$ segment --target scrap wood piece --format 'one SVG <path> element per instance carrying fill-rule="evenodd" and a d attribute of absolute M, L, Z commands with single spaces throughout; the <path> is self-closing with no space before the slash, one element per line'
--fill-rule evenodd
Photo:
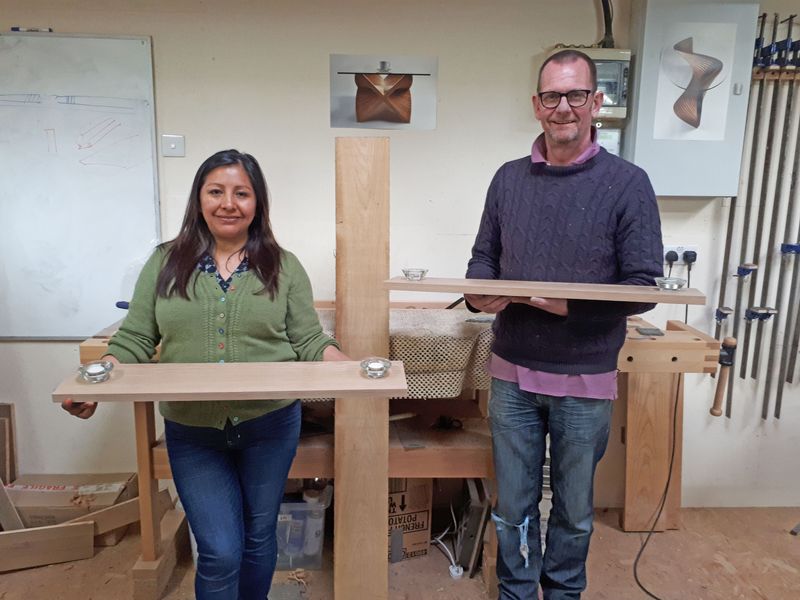
<path fill-rule="evenodd" d="M 5 488 L 4 480 L 0 479 L 0 526 L 2 526 L 3 531 L 8 532 L 16 530 L 24 529 L 24 525 L 17 511 L 9 497 Z"/>
<path fill-rule="evenodd" d="M 5 482 L 11 482 L 11 451 L 10 424 L 9 419 L 0 416 L 0 478 Z"/>
<path fill-rule="evenodd" d="M 307 585 L 308 573 L 303 569 L 296 569 L 286 576 L 288 580 L 298 583 L 302 585 L 303 590 L 307 590 Z"/>
<path fill-rule="evenodd" d="M 92 557 L 94 553 L 93 531 L 94 527 L 92 523 L 73 523 L 3 532 L 0 533 L 0 572 L 83 559 Z"/>
<path fill-rule="evenodd" d="M 180 558 L 189 552 L 189 535 L 188 524 L 184 512 L 174 508 L 167 511 L 160 523 L 160 554 L 156 560 L 148 561 L 139 558 L 132 569 L 133 585 L 133 600 L 156 600 L 162 596 L 177 563 Z"/>
<path fill-rule="evenodd" d="M 479 560 L 484 543 L 484 533 L 490 518 L 492 504 L 489 491 L 485 484 L 483 479 L 477 479 L 475 487 L 479 489 L 477 498 L 480 502 L 481 508 L 480 514 L 476 530 L 467 535 L 474 535 L 474 541 L 471 552 L 466 556 L 470 557 L 465 562 L 469 565 L 468 572 L 470 578 L 473 578 L 479 566 Z"/>
<path fill-rule="evenodd" d="M 101 510 L 89 513 L 66 522 L 73 523 L 92 522 L 94 526 L 94 535 L 98 536 L 138 521 L 139 517 L 139 497 L 131 499 Z M 163 515 L 168 510 L 173 508 L 173 502 L 168 490 L 164 489 L 159 493 L 156 510 L 158 515 Z"/>
<path fill-rule="evenodd" d="M 4 479 L 7 483 L 15 481 L 17 477 L 16 438 L 16 433 L 14 413 L 15 405 L 10 403 L 0 403 L 0 418 L 8 419 L 8 430 L 7 443 L 3 446 L 8 453 L 9 473 L 3 473 Z"/>

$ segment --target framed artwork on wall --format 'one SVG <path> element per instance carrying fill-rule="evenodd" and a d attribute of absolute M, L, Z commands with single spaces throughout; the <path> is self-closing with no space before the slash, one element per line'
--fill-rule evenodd
<path fill-rule="evenodd" d="M 428 130 L 436 128 L 436 115 L 438 62 L 437 58 L 388 55 L 353 55 L 331 54 L 330 59 L 330 117 L 331 127 L 340 128 L 399 129 L 417 129 Z"/>
<path fill-rule="evenodd" d="M 756 33 L 758 4 L 733 0 L 725 2 L 692 2 L 688 0 L 634 0 L 632 7 L 632 62 L 633 68 L 629 122 L 624 135 L 623 156 L 647 171 L 657 196 L 722 197 L 737 195 L 751 78 L 753 46 Z"/>

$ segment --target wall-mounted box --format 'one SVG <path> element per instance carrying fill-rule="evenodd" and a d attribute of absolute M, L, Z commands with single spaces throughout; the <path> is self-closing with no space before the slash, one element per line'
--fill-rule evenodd
<path fill-rule="evenodd" d="M 548 52 L 548 57 L 564 50 L 577 50 L 587 55 L 595 64 L 597 72 L 597 89 L 604 93 L 603 104 L 598 115 L 598 119 L 603 120 L 608 119 L 621 120 L 626 118 L 628 102 L 628 84 L 630 71 L 631 51 L 617 48 L 594 48 L 563 46 L 557 46 Z"/>
<path fill-rule="evenodd" d="M 632 4 L 632 26 L 633 76 L 628 126 L 625 131 L 623 156 L 648 172 L 657 196 L 733 196 L 737 194 L 752 67 L 752 56 L 757 24 L 758 4 L 750 2 L 693 2 L 689 0 L 634 0 Z"/>
<path fill-rule="evenodd" d="M 598 119 L 625 119 L 627 115 L 628 99 L 628 87 L 631 57 L 631 50 L 611 48 L 586 48 L 581 50 L 589 56 L 594 61 L 597 71 L 597 88 L 604 93 L 603 102 L 598 115 Z"/>

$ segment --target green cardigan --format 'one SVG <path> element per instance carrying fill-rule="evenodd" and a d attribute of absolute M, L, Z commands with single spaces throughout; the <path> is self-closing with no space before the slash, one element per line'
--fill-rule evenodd
<path fill-rule="evenodd" d="M 152 360 L 157 345 L 161 343 L 160 362 L 169 363 L 319 361 L 326 346 L 339 344 L 323 332 L 313 305 L 312 290 L 308 276 L 296 256 L 283 250 L 277 293 L 273 301 L 267 293 L 257 293 L 264 288 L 252 269 L 236 274 L 227 293 L 222 291 L 213 273 L 196 272 L 187 289 L 190 301 L 176 296 L 165 298 L 156 295 L 156 281 L 166 255 L 164 248 L 159 246 L 144 266 L 138 279 L 128 313 L 119 330 L 109 341 L 108 352 L 122 363 L 143 363 Z M 242 401 L 161 402 L 159 408 L 165 418 L 185 425 L 224 428 L 229 418 L 234 425 L 291 404 L 294 399 L 280 400 Z"/>

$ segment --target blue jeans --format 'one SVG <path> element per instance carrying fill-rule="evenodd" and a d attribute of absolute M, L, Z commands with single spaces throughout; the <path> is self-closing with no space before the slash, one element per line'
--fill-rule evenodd
<path fill-rule="evenodd" d="M 229 420 L 224 430 L 187 426 L 167 420 L 165 426 L 168 453 L 174 482 L 196 540 L 198 552 L 195 592 L 197 600 L 266 600 L 277 560 L 276 525 L 286 479 L 297 448 L 300 428 L 300 401 L 283 408 L 233 426 Z"/>
<path fill-rule="evenodd" d="M 492 516 L 496 526 L 498 541 L 497 573 L 501 600 L 536 600 L 540 584 L 545 600 L 578 599 L 586 586 L 585 563 L 588 553 L 593 517 L 593 480 L 596 466 L 606 449 L 610 425 L 611 401 L 569 397 L 559 398 L 522 391 L 516 383 L 493 379 L 489 408 L 498 491 L 498 499 Z M 541 549 L 539 503 L 542 499 L 543 467 L 545 460 L 545 437 L 550 434 L 550 478 L 553 495 L 553 505 L 548 521 L 544 557 Z"/>

